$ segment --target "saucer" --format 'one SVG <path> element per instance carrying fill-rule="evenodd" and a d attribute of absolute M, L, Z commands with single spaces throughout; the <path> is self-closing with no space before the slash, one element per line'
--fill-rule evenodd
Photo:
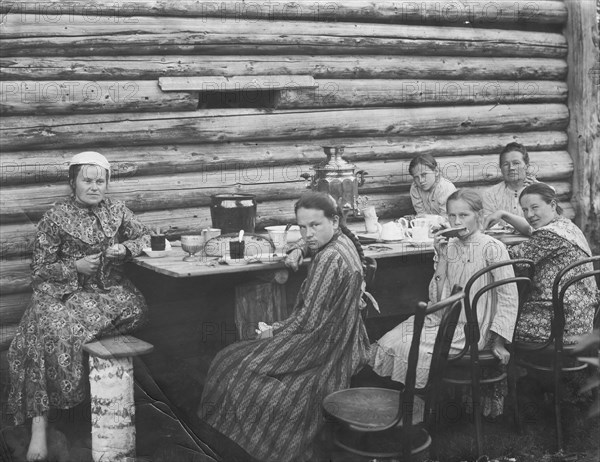
<path fill-rule="evenodd" d="M 154 251 L 150 248 L 144 248 L 143 251 L 148 257 L 153 258 L 161 258 L 167 256 L 170 251 L 170 249 L 169 249 Z"/>
<path fill-rule="evenodd" d="M 405 240 L 404 238 L 400 238 L 398 239 L 381 239 L 378 241 L 385 243 L 399 243 Z"/>
<path fill-rule="evenodd" d="M 410 245 L 417 246 L 424 246 L 422 245 L 432 246 L 434 242 L 434 239 L 430 238 L 431 239 L 421 240 L 407 239 L 405 242 Z"/>
<path fill-rule="evenodd" d="M 246 259 L 251 262 L 253 261 L 257 261 L 265 263 L 273 263 L 278 262 L 283 260 L 288 255 L 285 253 L 278 253 L 274 252 L 274 253 L 259 254 L 250 256 L 246 256 Z"/>
<path fill-rule="evenodd" d="M 246 265 L 250 262 L 249 261 L 248 257 L 237 259 L 233 259 L 229 256 L 224 256 L 219 259 L 219 261 L 226 263 L 228 265 L 235 266 L 239 266 Z"/>

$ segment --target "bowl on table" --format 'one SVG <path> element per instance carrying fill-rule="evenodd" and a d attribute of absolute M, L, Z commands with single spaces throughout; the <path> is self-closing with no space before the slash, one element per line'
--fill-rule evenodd
<path fill-rule="evenodd" d="M 286 230 L 286 225 L 278 225 L 274 226 L 269 226 L 265 227 L 269 235 L 269 238 L 274 242 L 276 246 L 280 246 L 288 243 L 292 243 L 296 242 L 301 239 L 301 235 L 299 226 L 293 225 L 289 228 L 286 235 L 285 228 Z"/>

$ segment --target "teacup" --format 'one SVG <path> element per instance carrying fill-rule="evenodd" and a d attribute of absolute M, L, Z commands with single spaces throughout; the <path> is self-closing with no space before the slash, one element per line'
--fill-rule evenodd
<path fill-rule="evenodd" d="M 201 232 L 203 237 L 204 237 L 205 242 L 207 242 L 211 239 L 213 238 L 221 235 L 221 229 L 217 228 L 206 228 L 208 229 L 203 229 Z"/>
<path fill-rule="evenodd" d="M 413 227 L 412 229 L 408 230 L 408 233 L 413 241 L 418 242 L 430 241 L 431 240 L 429 234 L 429 228 L 427 227 L 421 226 L 423 227 Z"/>

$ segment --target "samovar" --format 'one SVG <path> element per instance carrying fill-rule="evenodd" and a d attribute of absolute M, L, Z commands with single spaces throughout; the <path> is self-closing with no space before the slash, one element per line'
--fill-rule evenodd
<path fill-rule="evenodd" d="M 323 146 L 324 151 L 327 156 L 327 160 L 312 167 L 314 171 L 314 174 L 305 173 L 301 175 L 307 182 L 307 188 L 317 191 L 327 192 L 337 201 L 345 214 L 357 216 L 361 214 L 358 205 L 358 188 L 364 184 L 366 172 L 362 170 L 355 171 L 356 166 L 343 159 L 344 146 Z"/>

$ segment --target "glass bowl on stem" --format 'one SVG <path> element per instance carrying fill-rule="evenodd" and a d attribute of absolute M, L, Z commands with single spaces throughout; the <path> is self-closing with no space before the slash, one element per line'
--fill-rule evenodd
<path fill-rule="evenodd" d="M 181 246 L 183 250 L 189 254 L 183 258 L 183 261 L 190 262 L 199 261 L 200 257 L 195 254 L 202 250 L 204 245 L 204 237 L 198 233 L 193 235 L 181 235 Z"/>

